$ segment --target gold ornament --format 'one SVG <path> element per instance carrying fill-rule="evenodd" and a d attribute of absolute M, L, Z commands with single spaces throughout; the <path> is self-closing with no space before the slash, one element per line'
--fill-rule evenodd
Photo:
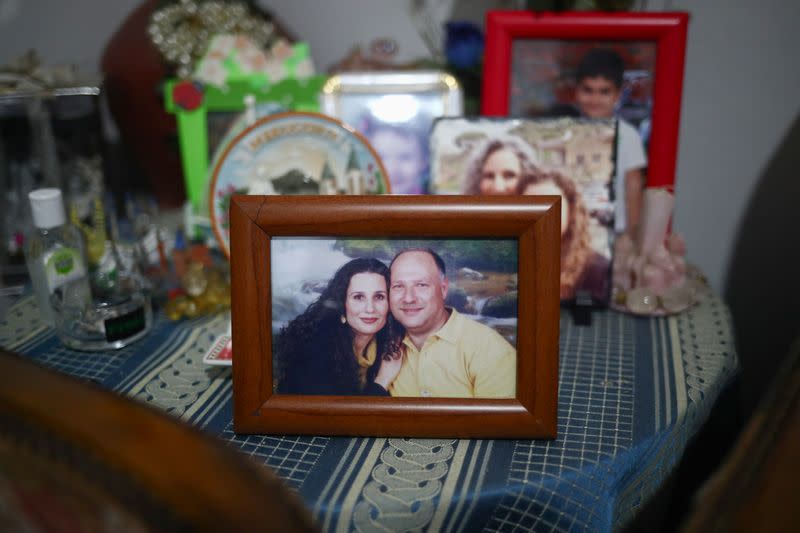
<path fill-rule="evenodd" d="M 72 224 L 76 226 L 85 236 L 87 254 L 90 265 L 97 266 L 105 253 L 107 237 L 105 223 L 105 215 L 102 202 L 99 198 L 95 198 L 94 203 L 94 208 L 92 214 L 92 226 L 88 225 L 82 222 L 78 214 L 76 206 L 72 206 L 70 212 L 70 217 Z"/>
<path fill-rule="evenodd" d="M 254 44 L 266 50 L 275 38 L 275 29 L 272 23 L 262 18 L 243 3 L 218 1 L 180 0 L 180 2 L 163 7 L 152 14 L 148 28 L 149 37 L 166 62 L 176 67 L 178 76 L 189 79 L 197 61 L 207 50 L 211 39 L 217 34 L 245 34 Z"/>
<path fill-rule="evenodd" d="M 229 284 L 224 276 L 220 271 L 197 262 L 191 262 L 186 273 L 181 280 L 185 295 L 179 296 L 168 302 L 165 307 L 165 313 L 170 320 L 179 320 L 183 318 L 192 318 L 202 314 L 214 313 L 230 307 L 231 301 Z"/>
<path fill-rule="evenodd" d="M 201 263 L 196 262 L 192 262 L 189 267 L 186 273 L 181 280 L 184 289 L 189 296 L 197 297 L 205 292 L 209 284 L 207 276 Z"/>

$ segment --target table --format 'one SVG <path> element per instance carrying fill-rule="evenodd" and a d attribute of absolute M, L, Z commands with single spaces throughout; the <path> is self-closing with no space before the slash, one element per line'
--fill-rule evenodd
<path fill-rule="evenodd" d="M 83 353 L 66 349 L 40 321 L 33 298 L 20 299 L 0 322 L 0 345 L 62 372 L 91 381 L 164 410 L 225 440 L 229 445 L 272 469 L 300 494 L 323 531 L 394 531 L 420 529 L 435 531 L 610 531 L 624 525 L 659 487 L 679 461 L 690 439 L 702 426 L 721 391 L 735 375 L 739 365 L 733 348 L 730 316 L 722 301 L 707 294 L 697 306 L 678 316 L 666 318 L 638 318 L 612 311 L 594 312 L 591 326 L 574 326 L 566 313 L 561 316 L 558 438 L 552 441 L 313 437 L 284 435 L 238 436 L 232 430 L 232 392 L 230 368 L 204 366 L 201 358 L 214 337 L 225 330 L 227 317 L 222 315 L 173 323 L 157 314 L 152 332 L 138 343 L 112 353 Z"/>

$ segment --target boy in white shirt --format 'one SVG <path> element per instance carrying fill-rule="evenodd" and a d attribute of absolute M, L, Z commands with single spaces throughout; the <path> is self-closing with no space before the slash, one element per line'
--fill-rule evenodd
<path fill-rule="evenodd" d="M 647 161 L 642 141 L 638 131 L 630 124 L 619 117 L 618 125 L 616 173 L 614 183 L 616 203 L 615 220 L 615 229 L 617 233 L 627 233 L 633 238 L 639 225 L 643 190 L 645 183 L 644 171 Z M 625 65 L 621 57 L 613 50 L 602 48 L 596 48 L 589 51 L 583 58 L 577 68 L 576 104 L 582 115 L 589 118 L 604 119 L 615 117 L 615 108 L 621 92 Z"/>

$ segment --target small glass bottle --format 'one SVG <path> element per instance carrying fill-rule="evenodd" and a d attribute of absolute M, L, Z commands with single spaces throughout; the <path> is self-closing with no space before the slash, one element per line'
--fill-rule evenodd
<path fill-rule="evenodd" d="M 58 334 L 66 344 L 70 344 L 63 334 L 54 305 L 66 305 L 76 308 L 88 308 L 91 304 L 91 294 L 83 242 L 79 230 L 67 222 L 61 191 L 55 188 L 33 190 L 29 195 L 34 229 L 25 242 L 25 256 L 33 287 L 43 319 L 48 324 L 56 327 Z"/>
<path fill-rule="evenodd" d="M 111 240 L 106 239 L 105 222 L 106 218 L 99 200 L 95 204 L 95 214 L 92 227 L 81 226 L 89 242 L 94 242 L 97 257 L 91 265 L 89 276 L 92 298 L 91 305 L 87 307 L 63 305 L 58 301 L 53 302 L 56 311 L 57 325 L 65 331 L 64 342 L 74 349 L 94 351 L 105 351 L 122 348 L 146 335 L 153 324 L 148 282 L 137 269 L 137 256 L 133 248 L 118 245 L 118 234 L 115 215 L 110 217 Z M 97 241 L 102 240 L 102 252 Z"/>
<path fill-rule="evenodd" d="M 106 242 L 106 251 L 99 264 L 92 274 L 93 306 L 87 313 L 73 315 L 70 319 L 73 325 L 74 336 L 80 343 L 80 349 L 100 351 L 121 348 L 145 336 L 152 326 L 152 313 L 149 284 L 137 269 L 136 252 L 130 247 L 124 248 L 112 240 Z"/>

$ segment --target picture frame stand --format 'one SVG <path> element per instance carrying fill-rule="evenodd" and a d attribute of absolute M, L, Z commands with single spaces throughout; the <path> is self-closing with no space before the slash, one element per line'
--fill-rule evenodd
<path fill-rule="evenodd" d="M 588 307 L 579 305 L 575 305 L 570 308 L 570 316 L 574 326 L 591 326 L 592 322 L 592 309 Z"/>

